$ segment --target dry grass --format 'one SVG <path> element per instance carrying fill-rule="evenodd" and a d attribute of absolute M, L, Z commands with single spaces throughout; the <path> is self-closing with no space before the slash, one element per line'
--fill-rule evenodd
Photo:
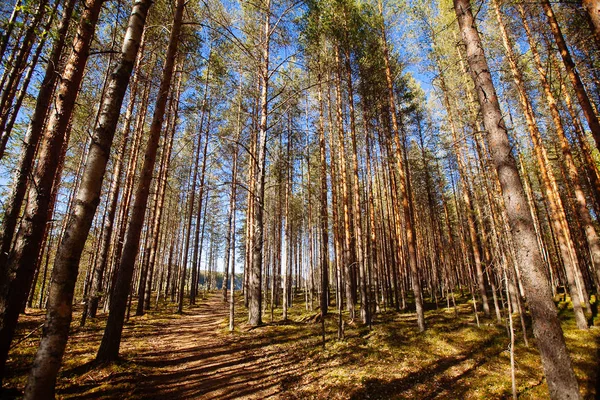
<path fill-rule="evenodd" d="M 92 362 L 101 339 L 104 317 L 89 322 L 85 328 L 78 328 L 78 312 L 74 318 L 73 330 L 57 386 L 58 398 L 231 398 L 346 399 L 461 398 L 484 399 L 510 397 L 511 390 L 507 329 L 483 318 L 480 328 L 475 323 L 471 305 L 467 299 L 460 299 L 456 318 L 453 310 L 443 308 L 427 311 L 427 332 L 418 334 L 413 313 L 383 312 L 377 315 L 371 329 L 360 324 L 345 324 L 345 340 L 337 341 L 337 314 L 331 314 L 325 319 L 326 343 L 322 348 L 321 323 L 312 318 L 319 310 L 308 311 L 300 301 L 290 310 L 288 322 L 281 322 L 281 309 L 274 310 L 272 323 L 270 310 L 264 311 L 265 326 L 249 330 L 245 325 L 245 309 L 238 303 L 236 317 L 240 323 L 233 334 L 227 331 L 227 307 L 217 295 L 209 295 L 208 299 L 177 316 L 174 304 L 166 304 L 142 317 L 132 317 L 125 327 L 121 349 L 122 361 L 108 366 L 94 366 Z M 600 330 L 595 327 L 585 332 L 577 330 L 567 303 L 559 303 L 563 326 L 584 398 L 595 398 L 600 344 Z M 524 347 L 521 332 L 517 332 L 518 341 L 515 349 L 517 364 L 517 385 L 520 398 L 547 398 L 547 390 L 535 344 Z M 5 385 L 9 389 L 5 396 L 18 395 L 25 383 L 27 372 L 41 334 L 37 331 L 11 351 Z M 20 321 L 18 337 L 22 337 L 41 324 L 43 313 L 30 310 Z"/>

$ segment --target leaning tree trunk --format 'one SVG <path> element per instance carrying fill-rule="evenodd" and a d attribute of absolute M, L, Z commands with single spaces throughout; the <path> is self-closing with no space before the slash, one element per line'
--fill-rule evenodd
<path fill-rule="evenodd" d="M 165 111 L 173 74 L 175 61 L 177 54 L 185 1 L 177 0 L 177 2 L 166 55 L 166 59 L 156 102 L 143 165 L 136 190 L 132 213 L 128 223 L 128 227 L 124 246 L 117 272 L 117 277 L 113 290 L 108 319 L 100 347 L 96 359 L 102 362 L 108 362 L 116 360 L 118 356 L 128 297 L 130 290 L 135 262 L 138 254 L 141 233 L 145 217 L 149 193 Z"/>
<path fill-rule="evenodd" d="M 556 44 L 557 45 L 569 78 L 573 86 L 578 100 L 598 148 L 600 149 L 600 123 L 589 98 L 567 45 L 549 0 L 542 0 L 541 4 L 545 14 Z"/>
<path fill-rule="evenodd" d="M 21 5 L 22 0 L 16 0 L 12 10 L 11 16 L 10 16 L 9 20 L 5 26 L 5 31 L 0 42 L 0 59 L 4 59 L 4 55 L 13 30 L 15 25 L 15 21 L 17 18 L 22 8 Z"/>
<path fill-rule="evenodd" d="M 42 0 L 39 3 L 33 19 L 30 23 L 26 30 L 22 41 L 19 43 L 17 55 L 11 66 L 6 64 L 4 74 L 8 79 L 3 84 L 3 89 L 0 94 L 0 160 L 3 158 L 9 137 L 9 131 L 4 129 L 9 115 L 10 106 L 13 102 L 15 95 L 26 65 L 32 61 L 29 57 L 34 42 L 37 38 L 37 28 L 45 15 L 47 10 L 48 0 Z M 54 15 L 55 8 L 52 12 Z"/>
<path fill-rule="evenodd" d="M 54 266 L 44 331 L 25 390 L 25 399 L 53 399 L 56 378 L 66 346 L 72 314 L 72 303 L 81 255 L 98 205 L 104 176 L 124 96 L 128 86 L 144 28 L 147 12 L 152 0 L 138 0 L 134 5 L 123 43 L 121 59 L 112 74 L 108 87 L 108 91 L 101 108 L 99 121 L 88 154 L 86 164 L 74 206 L 69 214 L 67 226 L 63 239 L 59 247 Z"/>
<path fill-rule="evenodd" d="M 584 299 L 580 298 L 575 280 L 576 272 L 579 268 L 576 256 L 570 251 L 573 247 L 572 240 L 563 204 L 559 194 L 555 176 L 549 164 L 549 159 L 536 122 L 531 102 L 525 89 L 523 77 L 501 16 L 498 1 L 494 0 L 493 4 L 507 58 L 524 115 L 531 138 L 541 177 L 541 184 L 545 193 L 545 199 L 551 211 L 549 220 L 555 230 L 561 252 L 578 327 L 582 329 L 587 329 L 587 322 L 581 304 Z"/>
<path fill-rule="evenodd" d="M 50 109 L 50 104 L 55 85 L 55 81 L 58 75 L 56 69 L 63 51 L 65 40 L 76 0 L 69 0 L 64 6 L 64 13 L 57 31 L 57 38 L 54 43 L 52 51 L 48 58 L 48 63 L 41 83 L 36 102 L 25 137 L 23 149 L 18 160 L 10 193 L 6 200 L 6 207 L 0 228 L 0 282 L 8 282 L 6 263 L 22 204 L 25 197 L 29 176 L 34 165 L 33 161 L 48 113 Z"/>
<path fill-rule="evenodd" d="M 591 27 L 593 31 L 594 37 L 597 44 L 600 45 L 600 0 L 582 0 L 582 4 L 588 15 L 591 23 Z"/>
<path fill-rule="evenodd" d="M 66 64 L 64 72 L 54 100 L 54 110 L 48 122 L 39 152 L 39 160 L 33 176 L 28 195 L 28 200 L 15 243 L 5 265 L 0 265 L 0 269 L 8 272 L 0 284 L 0 376 L 2 376 L 9 348 L 20 312 L 26 300 L 35 270 L 37 258 L 48 219 L 48 210 L 51 200 L 52 188 L 62 155 L 66 148 L 64 144 L 69 124 L 79 90 L 99 14 L 103 0 L 88 0 L 85 5 L 72 47 L 72 52 Z"/>
<path fill-rule="evenodd" d="M 454 0 L 454 6 L 465 45 L 472 78 L 477 91 L 485 127 L 488 133 L 488 141 L 493 163 L 497 171 L 501 185 L 509 223 L 516 247 L 516 258 L 532 316 L 534 332 L 536 338 L 549 388 L 550 396 L 555 399 L 580 399 L 578 385 L 552 297 L 552 293 L 543 271 L 543 262 L 538 246 L 534 226 L 521 180 L 519 176 L 516 162 L 511 152 L 511 147 L 491 75 L 475 23 L 469 0 Z"/>

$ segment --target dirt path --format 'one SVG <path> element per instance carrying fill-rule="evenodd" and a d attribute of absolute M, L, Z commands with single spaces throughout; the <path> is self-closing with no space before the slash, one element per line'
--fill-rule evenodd
<path fill-rule="evenodd" d="M 242 398 L 253 399 L 280 398 L 286 381 L 295 380 L 299 371 L 293 358 L 269 348 L 261 340 L 248 342 L 225 334 L 223 328 L 228 316 L 227 304 L 223 303 L 220 295 L 213 294 L 196 307 L 186 310 L 186 315 L 159 326 L 149 323 L 147 328 L 152 328 L 145 346 L 133 350 L 125 339 L 123 347 L 125 357 L 143 368 L 144 373 L 134 377 L 123 375 L 120 379 L 128 379 L 136 386 L 127 396 L 148 399 L 238 399 Z M 109 397 L 121 397 L 124 393 L 111 393 L 110 389 L 104 393 L 94 393 Z"/>
<path fill-rule="evenodd" d="M 509 356 L 506 350 L 507 338 L 503 327 L 490 323 L 477 327 L 472 320 L 472 309 L 468 303 L 461 303 L 458 317 L 444 309 L 429 311 L 427 318 L 429 328 L 426 334 L 417 333 L 414 314 L 389 312 L 380 314 L 372 330 L 359 324 L 347 325 L 343 342 L 337 340 L 336 316 L 332 314 L 326 322 L 327 342 L 325 349 L 321 345 L 321 325 L 311 322 L 315 312 L 306 311 L 299 301 L 293 309 L 290 320 L 283 325 L 277 309 L 272 322 L 250 332 L 243 324 L 233 335 L 226 331 L 228 309 L 220 294 L 212 294 L 194 306 L 184 308 L 184 315 L 177 315 L 175 303 L 161 304 L 161 309 L 153 309 L 144 316 L 132 316 L 124 328 L 120 362 L 102 366 L 95 365 L 93 361 L 103 333 L 105 318 L 101 318 L 80 329 L 75 322 L 57 385 L 57 397 L 61 399 L 308 399 L 419 399 L 450 398 L 482 399 L 510 397 L 511 389 Z M 572 355 L 584 398 L 595 398 L 600 336 L 597 329 L 578 331 L 571 317 L 564 322 L 565 334 Z M 519 342 L 516 348 L 518 390 L 522 398 L 544 398 L 548 396 L 535 346 L 526 347 Z M 40 338 L 33 334 L 13 352 L 9 370 L 11 374 L 9 386 L 14 399 L 23 389 Z M 23 336 L 41 324 L 43 312 L 28 314 L 21 323 L 20 331 Z M 243 323 L 246 310 L 239 304 L 236 320 Z M 264 321 L 271 321 L 270 312 L 265 312 Z"/>

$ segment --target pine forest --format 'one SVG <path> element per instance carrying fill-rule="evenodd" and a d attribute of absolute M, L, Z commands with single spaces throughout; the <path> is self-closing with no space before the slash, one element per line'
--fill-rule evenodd
<path fill-rule="evenodd" d="M 600 398 L 600 111 L 600 0 L 0 0 L 0 399 L 591 399 Z"/>

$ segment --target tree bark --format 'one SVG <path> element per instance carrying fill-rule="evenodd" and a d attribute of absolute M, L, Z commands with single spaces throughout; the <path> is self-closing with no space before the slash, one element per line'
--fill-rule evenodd
<path fill-rule="evenodd" d="M 533 326 L 549 388 L 551 399 L 580 399 L 577 382 L 553 300 L 551 291 L 543 272 L 543 262 L 537 243 L 534 227 L 521 180 L 519 176 L 516 162 L 512 154 L 507 132 L 503 119 L 495 89 L 472 12 L 470 0 L 454 0 L 454 6 L 463 39 L 467 49 L 467 56 L 472 78 L 477 90 L 485 127 L 488 133 L 488 141 L 493 163 L 498 173 L 501 185 L 510 227 L 516 248 L 517 265 L 520 270 L 527 296 L 533 321 Z"/>
<path fill-rule="evenodd" d="M 583 7 L 587 13 L 591 22 L 591 26 L 596 43 L 600 45 L 600 0 L 582 0 Z"/>
<path fill-rule="evenodd" d="M 578 72 L 556 18 L 549 0 L 542 0 L 541 4 L 545 14 L 552 33 L 560 53 L 569 78 L 573 86 L 578 100 L 593 136 L 596 143 L 596 147 L 600 149 L 600 123 L 588 95 Z"/>
<path fill-rule="evenodd" d="M 86 164 L 74 206 L 69 214 L 67 227 L 56 257 L 50 290 L 48 309 L 44 326 L 44 333 L 31 370 L 25 392 L 25 399 L 54 398 L 54 387 L 66 345 L 72 314 L 72 300 L 79 267 L 79 262 L 100 197 L 103 180 L 124 96 L 127 89 L 136 58 L 144 28 L 147 12 L 152 0 L 138 0 L 134 5 L 125 35 L 120 59 L 110 78 L 107 94 L 101 108 L 99 122 L 94 134 L 87 158 Z"/>
<path fill-rule="evenodd" d="M 125 243 L 117 271 L 118 276 L 113 290 L 108 319 L 96 360 L 102 362 L 108 362 L 116 360 L 118 356 L 128 297 L 130 290 L 135 262 L 138 254 L 141 232 L 145 217 L 148 198 L 166 106 L 173 75 L 175 61 L 177 54 L 185 1 L 177 0 L 162 77 L 157 97 L 143 165 L 136 190 L 135 200 L 128 226 Z"/>
<path fill-rule="evenodd" d="M 48 210 L 51 200 L 52 189 L 60 162 L 66 149 L 65 142 L 72 113 L 80 86 L 99 14 L 103 0 L 88 0 L 85 4 L 72 48 L 72 52 L 66 64 L 62 79 L 54 100 L 54 110 L 46 129 L 39 153 L 39 159 L 28 195 L 28 199 L 24 215 L 15 241 L 15 245 L 8 258 L 6 264 L 0 266 L 3 278 L 0 285 L 0 374 L 2 374 L 18 318 L 27 296 L 35 270 L 37 258 L 48 218 Z"/>
<path fill-rule="evenodd" d="M 260 119 L 258 135 L 256 165 L 256 184 L 254 196 L 253 236 L 252 249 L 252 260 L 249 273 L 248 290 L 248 324 L 253 327 L 262 324 L 262 277 L 263 255 L 264 225 L 263 216 L 264 210 L 266 154 L 268 121 L 268 90 L 270 77 L 269 68 L 271 25 L 271 0 L 265 0 L 262 45 L 262 63 L 259 71 L 261 84 L 260 97 Z"/>

